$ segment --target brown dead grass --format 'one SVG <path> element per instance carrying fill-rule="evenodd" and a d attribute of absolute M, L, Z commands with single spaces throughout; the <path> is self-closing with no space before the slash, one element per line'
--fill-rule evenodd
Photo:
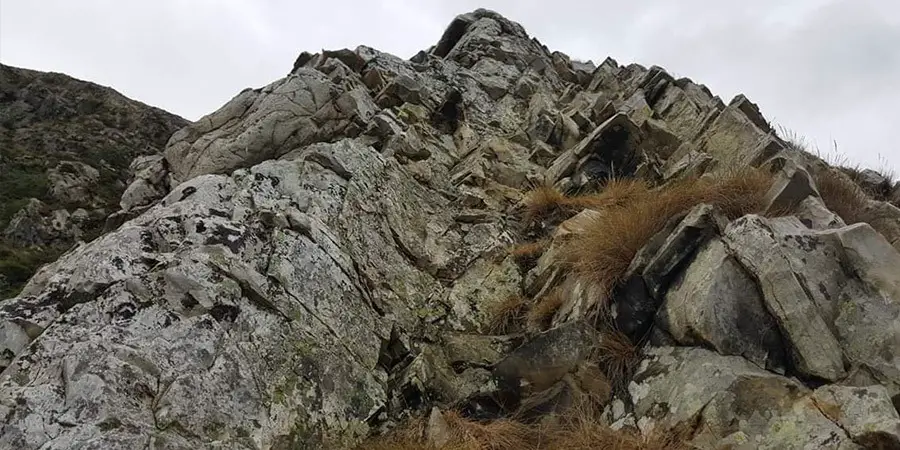
<path fill-rule="evenodd" d="M 588 404 L 573 409 L 568 414 L 535 424 L 528 425 L 510 420 L 501 420 L 485 423 L 471 421 L 452 411 L 442 413 L 449 430 L 449 443 L 439 448 L 427 443 L 425 420 L 418 419 L 384 436 L 372 438 L 358 446 L 357 450 L 569 450 L 687 450 L 693 428 L 687 424 L 670 429 L 655 429 L 644 435 L 633 429 L 613 430 L 599 419 L 597 409 Z"/>
<path fill-rule="evenodd" d="M 529 447 L 536 431 L 522 423 L 510 420 L 500 420 L 484 423 L 468 420 L 455 412 L 451 411 L 442 414 L 451 432 L 451 444 L 454 448 L 478 450 L 524 449 Z"/>
<path fill-rule="evenodd" d="M 489 312 L 490 319 L 488 323 L 488 332 L 492 334 L 510 334 L 521 330 L 526 321 L 529 305 L 528 300 L 519 295 L 515 295 L 507 298 L 502 302 L 493 307 Z"/>
<path fill-rule="evenodd" d="M 554 187 L 545 185 L 537 186 L 526 194 L 524 202 L 525 206 L 524 218 L 529 222 L 544 220 L 559 221 L 569 217 L 585 209 L 602 209 L 625 206 L 646 196 L 650 189 L 649 185 L 643 180 L 633 179 L 609 179 L 601 192 L 568 197 Z"/>
<path fill-rule="evenodd" d="M 645 435 L 631 429 L 615 430 L 599 422 L 583 420 L 575 423 L 553 435 L 552 445 L 545 448 L 550 449 L 581 450 L 598 450 L 602 449 L 619 450 L 686 450 L 692 448 L 686 443 L 690 438 L 690 429 L 680 427 L 672 430 L 654 430 Z"/>
<path fill-rule="evenodd" d="M 515 259 L 517 263 L 528 268 L 533 267 L 537 261 L 550 245 L 550 239 L 543 239 L 535 242 L 524 243 L 511 246 L 508 252 Z"/>
<path fill-rule="evenodd" d="M 641 351 L 627 336 L 616 330 L 611 330 L 601 333 L 601 337 L 596 348 L 592 350 L 593 358 L 604 371 L 611 386 L 618 392 L 624 391 L 633 374 L 641 360 Z"/>
<path fill-rule="evenodd" d="M 439 447 L 428 442 L 427 431 L 428 424 L 426 418 L 416 418 L 385 435 L 371 438 L 356 447 L 357 450 L 497 450 L 530 449 L 534 448 L 532 440 L 537 434 L 537 430 L 522 423 L 510 420 L 500 420 L 489 422 L 479 422 L 467 419 L 453 410 L 441 413 L 447 426 L 449 442 Z"/>
<path fill-rule="evenodd" d="M 534 188 L 525 195 L 524 202 L 524 217 L 526 221 L 531 222 L 563 216 L 566 210 L 566 196 L 554 187 L 549 185 L 539 185 Z"/>
<path fill-rule="evenodd" d="M 813 177 L 822 199 L 827 208 L 842 218 L 847 225 L 863 222 L 869 222 L 873 218 L 866 214 L 868 210 L 866 206 L 869 198 L 864 190 L 848 176 L 837 169 L 831 168 L 817 172 Z"/>
<path fill-rule="evenodd" d="M 552 290 L 542 297 L 538 299 L 528 311 L 526 318 L 527 328 L 531 331 L 542 331 L 547 329 L 550 325 L 553 317 L 559 309 L 564 304 L 564 298 L 562 289 L 558 287 Z"/>
<path fill-rule="evenodd" d="M 645 181 L 637 179 L 618 179 L 614 178 L 609 180 L 600 192 L 592 194 L 578 196 L 567 199 L 567 204 L 577 212 L 583 209 L 602 209 L 618 207 L 623 207 L 633 202 L 638 201 L 646 196 L 650 193 L 650 187 Z"/>
<path fill-rule="evenodd" d="M 762 213 L 765 206 L 765 196 L 772 183 L 772 176 L 758 169 L 749 168 L 731 171 L 715 177 L 681 180 L 632 199 L 620 207 L 606 209 L 603 214 L 591 217 L 583 228 L 569 239 L 562 253 L 566 259 L 582 277 L 598 284 L 603 292 L 609 293 L 622 279 L 636 253 L 676 215 L 682 214 L 699 204 L 706 203 L 718 206 L 729 219 L 734 219 L 750 213 Z"/>

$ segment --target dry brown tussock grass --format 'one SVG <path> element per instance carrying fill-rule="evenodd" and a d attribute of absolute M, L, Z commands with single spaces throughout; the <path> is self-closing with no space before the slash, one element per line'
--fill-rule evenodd
<path fill-rule="evenodd" d="M 567 196 L 554 187 L 545 185 L 537 186 L 526 194 L 524 202 L 525 207 L 524 218 L 529 222 L 543 220 L 560 221 L 573 215 L 584 209 L 601 209 L 624 206 L 645 196 L 650 191 L 650 187 L 645 181 L 636 179 L 609 179 L 601 192 L 583 195 Z"/>
<path fill-rule="evenodd" d="M 526 317 L 527 328 L 532 331 L 541 331 L 545 330 L 549 327 L 554 316 L 559 309 L 563 304 L 565 299 L 561 288 L 558 287 L 553 289 L 545 295 L 537 299 L 528 311 Z"/>
<path fill-rule="evenodd" d="M 358 450 L 556 450 L 688 450 L 693 428 L 688 423 L 669 429 L 658 427 L 643 435 L 636 430 L 627 428 L 614 430 L 602 422 L 597 409 L 592 405 L 584 404 L 569 410 L 566 414 L 530 425 L 506 419 L 483 423 L 467 419 L 452 411 L 444 412 L 443 417 L 449 429 L 449 442 L 440 447 L 429 444 L 425 435 L 425 420 L 419 419 L 384 436 L 372 438 L 358 446 Z"/>
<path fill-rule="evenodd" d="M 827 208 L 842 218 L 848 225 L 863 222 L 868 222 L 873 219 L 867 214 L 869 197 L 865 191 L 847 175 L 836 169 L 831 168 L 815 173 L 814 180 L 824 203 Z"/>
<path fill-rule="evenodd" d="M 604 371 L 607 379 L 615 391 L 620 392 L 625 390 L 642 357 L 640 349 L 625 334 L 613 329 L 601 333 L 601 337 L 596 348 L 592 350 L 592 357 Z"/>
<path fill-rule="evenodd" d="M 529 305 L 528 300 L 519 295 L 515 295 L 507 298 L 490 309 L 489 313 L 488 332 L 492 334 L 510 334 L 520 331 L 526 321 Z"/>
<path fill-rule="evenodd" d="M 752 213 L 762 213 L 765 206 L 765 197 L 772 183 L 771 175 L 757 169 L 748 168 L 728 172 L 715 177 L 683 180 L 675 182 L 637 197 L 619 207 L 607 209 L 604 214 L 592 216 L 581 230 L 568 239 L 563 252 L 565 263 L 571 264 L 579 275 L 595 283 L 608 295 L 622 279 L 637 252 L 676 215 L 685 213 L 695 206 L 705 203 L 719 207 L 730 220 Z"/>
<path fill-rule="evenodd" d="M 519 264 L 529 269 L 535 265 L 537 261 L 550 245 L 550 239 L 543 239 L 538 241 L 519 244 L 510 247 L 508 252 L 515 260 Z"/>

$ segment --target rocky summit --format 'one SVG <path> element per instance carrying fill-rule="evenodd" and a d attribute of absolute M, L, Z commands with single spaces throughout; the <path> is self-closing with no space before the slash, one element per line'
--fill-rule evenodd
<path fill-rule="evenodd" d="M 743 94 L 726 103 L 692 79 L 673 77 L 661 67 L 575 61 L 531 38 L 520 25 L 483 8 L 454 18 L 435 45 L 407 60 L 367 47 L 300 54 L 286 76 L 262 88 L 244 90 L 219 109 L 191 124 L 66 77 L 2 67 L 2 186 L 27 186 L 14 177 L 45 178 L 46 190 L 5 192 L 6 237 L 42 244 L 47 226 L 86 215 L 70 208 L 109 207 L 103 196 L 115 192 L 117 206 L 102 213 L 106 230 L 38 269 L 15 297 L 0 302 L 0 448 L 21 449 L 620 449 L 900 449 L 900 185 L 874 171 L 832 166 L 781 135 Z M 124 178 L 129 185 L 97 193 L 91 185 Z"/>

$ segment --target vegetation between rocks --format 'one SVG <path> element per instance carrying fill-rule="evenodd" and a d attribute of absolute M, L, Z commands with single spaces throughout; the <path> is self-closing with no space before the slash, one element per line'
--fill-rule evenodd
<path fill-rule="evenodd" d="M 453 411 L 443 412 L 434 420 L 416 419 L 383 436 L 370 440 L 359 446 L 358 450 L 528 450 L 560 449 L 583 450 L 678 450 L 691 448 L 686 443 L 693 427 L 683 424 L 671 429 L 655 429 L 643 434 L 636 430 L 627 428 L 613 429 L 600 420 L 596 406 L 590 399 L 585 399 L 578 405 L 571 408 L 568 414 L 547 418 L 542 423 L 530 425 L 513 420 L 501 420 L 485 423 L 468 419 Z"/>
<path fill-rule="evenodd" d="M 547 220 L 558 222 L 584 209 L 598 211 L 579 221 L 578 229 L 562 238 L 564 242 L 559 263 L 571 267 L 581 277 L 597 286 L 608 296 L 622 279 L 637 252 L 674 217 L 685 213 L 695 206 L 706 203 L 716 206 L 730 219 L 753 213 L 764 213 L 766 193 L 773 183 L 772 175 L 756 168 L 746 168 L 726 171 L 716 176 L 678 180 L 657 188 L 651 188 L 646 182 L 631 179 L 611 180 L 603 190 L 597 193 L 570 197 L 552 188 L 539 187 L 526 194 L 524 218 L 529 221 Z M 553 314 L 563 302 L 559 294 L 535 301 L 528 316 L 538 322 Z M 518 246 L 514 254 L 526 254 L 533 258 L 542 246 L 535 243 Z"/>
<path fill-rule="evenodd" d="M 772 175 L 757 168 L 727 171 L 717 176 L 679 180 L 654 189 L 644 181 L 633 179 L 617 179 L 609 181 L 601 192 L 569 196 L 549 186 L 538 186 L 527 194 L 524 203 L 524 219 L 529 222 L 547 222 L 556 225 L 586 208 L 598 213 L 585 216 L 562 237 L 560 255 L 554 263 L 573 269 L 576 277 L 600 287 L 597 291 L 608 298 L 624 276 L 638 251 L 672 219 L 703 203 L 715 204 L 730 220 L 751 213 L 762 213 L 766 206 L 766 195 L 773 182 Z M 444 411 L 438 419 L 416 419 L 386 435 L 367 441 L 360 449 L 457 449 L 461 450 L 538 449 L 685 449 L 692 428 L 686 426 L 671 430 L 652 430 L 644 433 L 632 428 L 612 429 L 600 414 L 611 392 L 624 392 L 641 358 L 639 347 L 616 328 L 604 310 L 600 315 L 598 345 L 590 350 L 589 360 L 601 371 L 588 373 L 586 382 L 604 383 L 606 396 L 582 399 L 559 414 L 552 414 L 535 423 L 517 419 L 515 415 L 499 420 L 481 422 L 467 418 L 454 411 Z M 549 328 L 556 312 L 566 301 L 567 289 L 564 283 L 532 299 L 512 295 L 494 307 L 489 332 L 500 334 L 519 332 L 536 333 Z M 531 267 L 551 244 L 551 239 L 544 238 L 534 242 L 514 246 L 508 251 L 521 263 Z M 442 436 L 435 438 L 436 428 Z"/>

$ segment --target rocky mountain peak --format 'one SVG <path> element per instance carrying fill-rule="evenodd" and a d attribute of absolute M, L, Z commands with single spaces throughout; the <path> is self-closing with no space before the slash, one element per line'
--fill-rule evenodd
<path fill-rule="evenodd" d="M 48 448 L 473 448 L 528 449 L 559 448 L 899 448 L 900 440 L 900 228 L 899 187 L 883 175 L 831 166 L 778 134 L 757 105 L 741 94 L 726 104 L 703 86 L 654 66 L 582 63 L 547 48 L 498 13 L 482 9 L 455 17 L 435 45 L 407 60 L 367 47 L 300 54 L 287 76 L 260 88 L 243 90 L 221 108 L 173 132 L 160 155 L 149 152 L 130 161 L 131 176 L 102 235 L 73 248 L 32 276 L 17 297 L 0 302 L 0 447 L 29 449 Z M 57 167 L 54 177 L 92 178 L 100 168 L 69 163 Z M 24 206 L 41 212 L 39 201 Z"/>

